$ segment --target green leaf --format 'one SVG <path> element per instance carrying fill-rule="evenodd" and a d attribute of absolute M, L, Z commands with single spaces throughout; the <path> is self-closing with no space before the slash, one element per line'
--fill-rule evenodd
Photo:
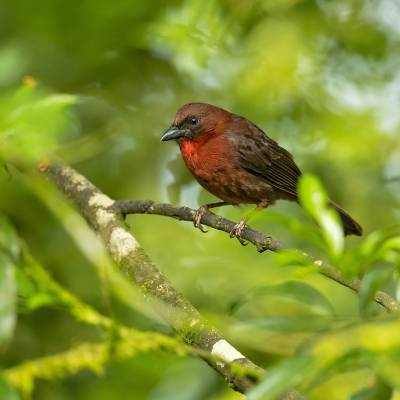
<path fill-rule="evenodd" d="M 16 391 L 8 384 L 4 378 L 0 375 L 0 399 L 3 400 L 17 400 L 20 398 Z"/>
<path fill-rule="evenodd" d="M 308 174 L 304 174 L 299 181 L 299 185 L 298 189 L 299 193 L 299 197 L 302 205 L 307 212 L 316 219 L 318 219 L 318 215 L 321 209 L 327 205 L 329 199 L 327 194 L 319 180 L 315 177 Z"/>
<path fill-rule="evenodd" d="M 344 245 L 344 235 L 342 226 L 339 218 L 335 210 L 330 208 L 323 208 L 320 212 L 317 220 L 322 229 L 323 235 L 330 251 L 331 255 L 335 257 L 340 255 L 343 251 Z"/>
<path fill-rule="evenodd" d="M 307 356 L 300 356 L 302 357 L 292 358 L 279 363 L 276 367 L 271 368 L 266 374 L 265 378 L 253 389 L 248 393 L 247 398 L 249 400 L 275 400 L 280 395 L 286 392 L 302 382 L 305 378 L 313 374 L 312 362 L 312 358 Z"/>
<path fill-rule="evenodd" d="M 343 252 L 344 246 L 344 238 L 343 229 L 339 218 L 335 210 L 329 206 L 329 199 L 327 194 L 319 180 L 314 176 L 305 174 L 300 178 L 298 187 L 299 199 L 301 204 L 308 214 L 317 222 L 321 229 L 322 233 L 328 252 L 332 257 L 336 258 Z"/>
<path fill-rule="evenodd" d="M 11 337 L 15 326 L 16 318 L 16 287 L 14 275 L 14 266 L 9 259 L 9 258 L 0 253 L 0 346 L 3 346 Z"/>
<path fill-rule="evenodd" d="M 334 311 L 332 305 L 324 295 L 316 289 L 306 283 L 299 281 L 288 281 L 280 284 L 260 287 L 255 290 L 254 294 L 255 296 L 264 295 L 268 295 L 279 296 L 292 301 L 304 304 L 313 312 L 320 315 L 333 315 Z"/>
<path fill-rule="evenodd" d="M 359 293 L 359 301 L 360 311 L 362 315 L 366 315 L 367 307 L 374 298 L 375 295 L 391 277 L 394 271 L 393 267 L 381 267 L 370 271 L 363 277 L 360 288 Z"/>

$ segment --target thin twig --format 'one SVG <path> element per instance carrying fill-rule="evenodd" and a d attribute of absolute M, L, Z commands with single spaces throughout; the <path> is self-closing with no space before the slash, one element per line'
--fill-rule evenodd
<path fill-rule="evenodd" d="M 186 207 L 178 207 L 165 203 L 156 203 L 150 200 L 121 200 L 114 203 L 113 208 L 120 211 L 123 215 L 132 214 L 152 214 L 171 217 L 180 220 L 193 222 L 193 216 L 196 210 Z M 260 253 L 267 250 L 277 252 L 281 250 L 290 248 L 290 246 L 273 238 L 269 235 L 255 230 L 246 226 L 241 235 L 241 238 L 255 246 Z M 320 273 L 327 277 L 352 290 L 358 292 L 360 287 L 360 280 L 356 279 L 346 279 L 335 268 L 309 256 L 310 258 L 319 268 Z M 208 211 L 202 216 L 201 223 L 209 227 L 225 232 L 229 234 L 236 223 Z M 399 307 L 395 299 L 385 292 L 380 291 L 375 294 L 375 301 L 391 312 L 397 311 Z"/>

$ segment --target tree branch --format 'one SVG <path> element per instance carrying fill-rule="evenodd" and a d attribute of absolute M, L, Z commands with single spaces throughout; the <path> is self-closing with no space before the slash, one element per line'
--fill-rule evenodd
<path fill-rule="evenodd" d="M 206 358 L 207 362 L 227 380 L 231 387 L 240 392 L 244 393 L 251 388 L 264 372 L 261 368 L 254 364 L 224 339 L 216 329 L 209 324 L 183 295 L 176 290 L 168 280 L 156 267 L 124 224 L 122 210 L 115 206 L 115 202 L 103 193 L 83 176 L 69 166 L 51 165 L 41 165 L 41 171 L 45 173 L 73 203 L 89 224 L 99 235 L 115 261 L 131 282 L 137 285 L 167 323 L 183 338 L 185 342 L 200 349 L 211 353 L 215 358 Z M 290 391 L 283 398 L 297 400 L 304 399 L 301 395 L 294 391 Z M 247 373 L 235 373 L 235 365 L 241 369 Z"/>
<path fill-rule="evenodd" d="M 196 210 L 186 207 L 177 207 L 164 203 L 156 203 L 150 200 L 121 200 L 114 203 L 113 208 L 124 215 L 131 214 L 152 214 L 171 217 L 180 220 L 193 222 L 193 216 Z M 267 250 L 277 252 L 281 250 L 290 248 L 290 246 L 273 238 L 270 236 L 246 226 L 242 232 L 241 237 L 256 247 L 259 252 L 263 252 Z M 358 293 L 360 286 L 360 280 L 356 279 L 346 279 L 334 268 L 324 263 L 320 260 L 316 260 L 308 256 L 318 267 L 321 274 Z M 209 227 L 225 232 L 229 234 L 236 223 L 208 211 L 201 219 L 201 223 Z M 385 292 L 380 291 L 375 294 L 375 301 L 391 312 L 397 311 L 399 307 L 395 299 Z"/>

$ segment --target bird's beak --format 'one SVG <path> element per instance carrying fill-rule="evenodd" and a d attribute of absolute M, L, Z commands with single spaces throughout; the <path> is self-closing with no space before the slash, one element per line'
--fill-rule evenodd
<path fill-rule="evenodd" d="M 161 140 L 162 141 L 166 141 L 178 139 L 184 136 L 187 132 L 187 130 L 185 129 L 180 129 L 177 127 L 173 125 L 162 135 Z"/>

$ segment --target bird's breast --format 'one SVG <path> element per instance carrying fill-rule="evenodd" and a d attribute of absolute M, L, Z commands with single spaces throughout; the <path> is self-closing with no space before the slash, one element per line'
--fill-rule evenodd
<path fill-rule="evenodd" d="M 241 166 L 235 152 L 231 147 L 230 142 L 222 137 L 218 137 L 205 143 L 199 144 L 194 141 L 182 141 L 179 143 L 181 152 L 186 165 L 196 179 L 203 187 L 216 196 L 225 201 L 232 204 L 253 203 L 257 204 L 263 200 L 268 200 L 272 203 L 275 198 L 272 188 L 268 183 L 250 173 Z"/>
<path fill-rule="evenodd" d="M 229 165 L 230 159 L 229 154 L 229 150 L 225 144 L 219 140 L 215 140 L 205 143 L 200 143 L 193 141 L 183 141 L 179 144 L 183 158 L 188 168 L 197 179 L 204 179 L 206 180 L 215 173 L 216 169 L 220 170 L 224 166 Z"/>

